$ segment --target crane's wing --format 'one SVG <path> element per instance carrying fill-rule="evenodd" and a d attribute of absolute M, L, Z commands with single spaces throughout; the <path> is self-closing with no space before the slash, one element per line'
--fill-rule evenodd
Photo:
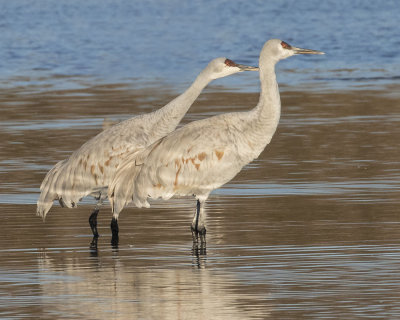
<path fill-rule="evenodd" d="M 193 122 L 175 131 L 134 156 L 130 164 L 126 163 L 118 169 L 116 176 L 109 191 L 113 192 L 114 212 L 118 214 L 127 203 L 133 201 L 137 207 L 148 206 L 147 197 L 156 198 L 160 197 L 167 199 L 175 195 L 208 195 L 210 191 L 220 186 L 230 180 L 239 172 L 243 165 L 243 160 L 239 151 L 241 143 L 238 139 L 238 129 L 230 120 L 228 114 Z M 135 158 L 137 163 L 132 164 Z"/>
<path fill-rule="evenodd" d="M 85 143 L 67 159 L 59 162 L 48 172 L 42 183 L 40 188 L 41 192 L 37 205 L 37 214 L 44 219 L 47 213 L 50 209 L 54 200 L 59 200 L 63 206 L 72 207 L 76 206 L 80 199 L 88 195 L 92 195 L 98 198 L 105 198 L 107 187 L 124 156 L 142 148 L 146 142 L 146 130 L 140 127 L 140 123 L 128 120 L 102 132 Z"/>

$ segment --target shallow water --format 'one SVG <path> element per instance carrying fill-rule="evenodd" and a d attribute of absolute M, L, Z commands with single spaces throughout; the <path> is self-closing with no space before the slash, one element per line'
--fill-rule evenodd
<path fill-rule="evenodd" d="M 2 219 L 0 274 L 0 317 L 6 319 L 20 318 L 67 319 L 273 319 L 396 318 L 400 316 L 399 273 L 400 252 L 399 181 L 399 121 L 398 98 L 391 93 L 395 87 L 380 91 L 301 92 L 289 87 L 282 90 L 283 113 L 278 130 L 271 143 L 258 159 L 243 170 L 233 181 L 214 192 L 207 203 L 208 219 L 207 245 L 193 246 L 189 227 L 195 203 L 193 199 L 176 199 L 166 202 L 157 202 L 149 209 L 125 208 L 120 217 L 120 243 L 117 249 L 110 245 L 110 208 L 106 204 L 99 217 L 99 238 L 97 250 L 90 249 L 91 233 L 87 222 L 93 201 L 87 200 L 74 211 L 54 205 L 45 223 L 34 215 L 39 185 L 45 174 L 55 162 L 66 157 L 84 141 L 101 130 L 105 120 L 118 121 L 130 115 L 149 111 L 172 98 L 172 94 L 149 95 L 146 90 L 137 90 L 116 84 L 112 86 L 96 86 L 85 90 L 29 93 L 25 90 L 3 91 L 0 97 L 2 112 L 0 138 L 6 146 L 1 149 L 0 176 L 0 207 Z M 257 94 L 214 90 L 203 94 L 185 118 L 185 122 L 232 110 L 244 110 L 257 102 Z"/>
<path fill-rule="evenodd" d="M 399 139 L 400 135 L 399 83 L 400 65 L 398 26 L 399 7 L 397 1 L 226 1 L 130 1 L 76 0 L 42 1 L 0 1 L 0 146 L 0 215 L 2 226 L 0 237 L 0 319 L 391 319 L 400 318 L 400 272 L 400 218 L 398 212 L 400 197 Z M 88 219 L 94 201 L 86 199 L 74 211 L 53 206 L 45 223 L 34 215 L 41 182 L 46 172 L 58 161 L 67 157 L 85 141 L 112 123 L 161 107 L 185 88 L 211 59 L 222 55 L 241 63 L 256 65 L 262 44 L 269 38 L 280 38 L 294 45 L 326 51 L 326 56 L 294 57 L 276 65 L 282 100 L 282 117 L 276 134 L 265 151 L 232 181 L 214 192 L 207 203 L 207 242 L 205 246 L 194 245 L 189 228 L 195 204 L 194 199 L 174 199 L 167 202 L 153 202 L 150 209 L 126 208 L 120 216 L 120 242 L 118 248 L 110 246 L 110 209 L 107 203 L 99 214 L 99 237 L 97 249 L 89 248 L 92 240 Z M 201 95 L 185 118 L 183 123 L 234 110 L 246 110 L 258 102 L 259 81 L 257 73 L 244 73 L 216 81 Z"/>

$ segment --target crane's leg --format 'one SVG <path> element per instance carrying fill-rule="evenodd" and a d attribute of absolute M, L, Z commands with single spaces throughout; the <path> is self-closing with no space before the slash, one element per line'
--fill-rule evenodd
<path fill-rule="evenodd" d="M 97 241 L 99 236 L 97 228 L 97 216 L 100 210 L 99 205 L 96 205 L 95 209 L 94 210 L 91 214 L 89 218 L 89 223 L 93 234 L 93 238 L 91 243 L 90 246 L 93 249 L 97 249 Z"/>
<path fill-rule="evenodd" d="M 204 208 L 205 204 L 205 200 L 197 200 L 196 210 L 192 223 L 191 228 L 194 242 L 198 242 L 198 239 L 200 235 L 200 237 L 201 243 L 205 243 L 206 230 L 205 221 L 205 212 Z"/>
<path fill-rule="evenodd" d="M 97 216 L 99 212 L 100 209 L 96 206 L 95 210 L 92 213 L 89 218 L 89 223 L 94 237 L 96 238 L 100 237 L 99 236 L 97 228 Z"/>
<path fill-rule="evenodd" d="M 118 220 L 114 215 L 111 221 L 112 241 L 111 239 L 111 242 L 112 246 L 117 247 L 119 242 L 119 238 L 118 233 L 119 233 Z"/>

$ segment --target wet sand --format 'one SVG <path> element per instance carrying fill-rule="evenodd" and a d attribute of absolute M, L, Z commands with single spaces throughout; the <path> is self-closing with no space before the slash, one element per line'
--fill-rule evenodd
<path fill-rule="evenodd" d="M 109 224 L 111 216 L 109 206 L 104 206 L 99 216 L 99 238 L 97 250 L 90 249 L 91 235 L 88 220 L 93 201 L 87 199 L 75 210 L 52 207 L 45 224 L 34 213 L 40 184 L 46 172 L 58 161 L 65 158 L 85 141 L 102 130 L 104 120 L 118 121 L 139 113 L 148 112 L 172 99 L 174 93 L 166 87 L 136 90 L 125 85 L 114 84 L 77 90 L 45 91 L 24 87 L 0 91 L 0 142 L 0 209 L 2 219 L 0 273 L 0 318 L 86 319 L 277 319 L 396 318 L 400 316 L 399 288 L 400 218 L 398 214 L 400 169 L 398 161 L 400 157 L 399 140 L 400 135 L 399 88 L 393 85 L 378 90 L 326 91 L 281 87 L 282 111 L 281 122 L 271 143 L 257 160 L 244 169 L 233 181 L 213 193 L 207 204 L 207 246 L 193 247 L 189 225 L 194 209 L 194 199 L 176 199 L 166 202 L 155 202 L 151 209 L 126 208 L 120 215 L 120 242 L 118 248 L 111 248 Z M 230 91 L 215 85 L 201 96 L 185 118 L 184 123 L 224 112 L 248 109 L 257 103 L 259 94 Z"/>

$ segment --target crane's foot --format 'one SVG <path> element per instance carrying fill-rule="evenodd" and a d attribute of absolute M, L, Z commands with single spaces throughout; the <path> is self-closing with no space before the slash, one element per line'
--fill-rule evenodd
<path fill-rule="evenodd" d="M 93 236 L 92 241 L 90 244 L 90 249 L 95 250 L 97 250 L 98 240 L 98 236 Z"/>
<path fill-rule="evenodd" d="M 202 227 L 197 226 L 197 228 L 192 225 L 191 228 L 192 233 L 193 243 L 198 243 L 200 239 L 200 241 L 201 245 L 206 244 L 206 227 L 204 226 L 200 226 Z"/>
<path fill-rule="evenodd" d="M 89 218 L 89 223 L 94 237 L 99 237 L 98 231 L 97 228 L 97 216 L 99 212 L 99 209 L 95 209 L 92 213 Z"/>
<path fill-rule="evenodd" d="M 112 234 L 111 245 L 114 247 L 118 247 L 119 241 L 119 231 L 118 220 L 113 217 L 111 221 L 111 228 Z"/>

